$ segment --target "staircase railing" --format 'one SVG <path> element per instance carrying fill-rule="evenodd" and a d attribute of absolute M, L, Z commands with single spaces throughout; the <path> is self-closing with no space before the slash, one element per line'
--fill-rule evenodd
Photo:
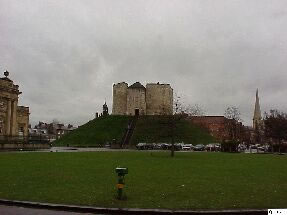
<path fill-rule="evenodd" d="M 127 129 L 126 127 L 126 131 L 122 139 L 121 146 L 121 148 L 127 148 L 129 145 L 130 140 L 133 134 L 134 130 L 136 126 L 136 123 L 138 119 L 138 116 L 134 116 L 132 120 L 129 123 Z"/>

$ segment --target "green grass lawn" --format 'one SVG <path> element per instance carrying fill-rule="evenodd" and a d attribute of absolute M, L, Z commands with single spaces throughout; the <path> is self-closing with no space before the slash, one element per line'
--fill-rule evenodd
<path fill-rule="evenodd" d="M 156 208 L 185 209 L 259 208 L 287 208 L 287 156 L 271 155 L 212 153 L 183 153 L 177 152 L 175 157 L 171 158 L 168 152 L 85 152 L 81 153 L 0 153 L 0 198 L 9 199 L 96 206 L 113 207 Z M 129 167 L 129 173 L 126 177 L 125 191 L 127 196 L 127 201 L 115 200 L 117 178 L 114 169 L 119 165 Z"/>

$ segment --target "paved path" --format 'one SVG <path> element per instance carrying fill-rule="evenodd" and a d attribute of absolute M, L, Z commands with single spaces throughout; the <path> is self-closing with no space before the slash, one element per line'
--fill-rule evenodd
<path fill-rule="evenodd" d="M 91 213 L 77 213 L 73 212 L 59 211 L 43 209 L 25 208 L 24 207 L 10 206 L 0 205 L 0 214 L 7 215 L 91 215 Z"/>
<path fill-rule="evenodd" d="M 49 149 L 45 149 L 33 151 L 7 151 L 2 153 L 17 153 L 36 152 L 34 153 L 41 152 L 94 152 L 117 151 L 115 152 L 124 151 L 132 151 L 153 152 L 166 151 L 170 151 L 168 150 L 147 150 L 127 149 L 115 149 L 107 148 L 101 147 L 103 148 L 89 147 L 82 148 L 72 147 L 52 147 Z M 250 153 L 255 154 L 259 153 L 260 154 L 264 154 L 264 151 L 257 151 L 257 149 L 253 149 L 249 150 L 249 149 L 242 152 L 243 153 Z M 200 151 L 186 150 L 182 150 L 180 151 L 176 151 L 176 153 L 180 152 L 189 153 L 204 153 L 208 151 Z M 215 153 L 219 153 L 217 152 L 212 152 Z"/>
<path fill-rule="evenodd" d="M 14 151 L 2 151 L 2 153 L 19 153 L 36 152 L 34 153 L 43 152 L 93 152 L 110 151 L 139 151 L 135 149 L 119 149 L 101 148 L 96 148 L 92 147 L 88 148 L 88 147 L 83 148 L 71 147 L 53 147 L 49 149 L 41 149 L 33 151 L 24 151 L 20 150 Z"/>
<path fill-rule="evenodd" d="M 102 151 L 131 151 L 131 149 L 117 149 L 103 148 L 105 147 L 101 148 L 94 148 L 92 147 L 88 148 L 84 148 L 68 147 L 53 147 L 50 149 L 46 151 L 57 152 L 85 152 Z"/>

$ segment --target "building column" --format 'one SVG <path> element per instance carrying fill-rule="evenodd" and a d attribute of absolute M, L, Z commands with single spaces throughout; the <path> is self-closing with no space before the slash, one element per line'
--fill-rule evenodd
<path fill-rule="evenodd" d="M 11 133 L 10 134 L 10 130 L 11 124 L 10 126 L 11 120 L 11 101 L 12 100 L 8 99 L 7 104 L 7 111 L 6 126 L 6 135 L 10 135 Z"/>
<path fill-rule="evenodd" d="M 10 133 L 13 136 L 19 135 L 17 133 L 17 117 L 16 119 L 17 113 L 17 102 L 15 99 L 13 102 L 12 100 L 11 107 L 11 118 Z"/>

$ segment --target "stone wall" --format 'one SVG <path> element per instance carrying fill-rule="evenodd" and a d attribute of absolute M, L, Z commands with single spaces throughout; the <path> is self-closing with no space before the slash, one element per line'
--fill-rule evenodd
<path fill-rule="evenodd" d="M 128 84 L 124 82 L 120 82 L 122 83 L 114 84 L 113 87 L 113 103 L 112 114 L 117 115 L 126 115 L 127 113 L 127 94 Z"/>
<path fill-rule="evenodd" d="M 158 84 L 150 83 L 146 85 L 146 91 L 147 115 L 172 115 L 173 113 L 173 90 L 169 84 Z"/>
<path fill-rule="evenodd" d="M 137 108 L 139 112 L 139 115 L 146 115 L 146 92 L 144 88 L 130 88 L 128 89 L 127 98 L 127 115 L 135 115 L 135 112 Z"/>
<path fill-rule="evenodd" d="M 0 146 L 0 150 L 18 150 L 22 149 L 23 150 L 34 150 L 43 149 L 47 149 L 51 148 L 51 147 L 49 143 L 40 143 L 36 144 L 24 143 L 4 143 L 6 144 L 1 143 Z"/>
<path fill-rule="evenodd" d="M 22 132 L 23 130 L 23 135 L 26 136 L 28 136 L 29 132 L 28 130 L 29 120 L 29 107 L 19 106 L 17 108 L 17 128 L 18 132 Z"/>

